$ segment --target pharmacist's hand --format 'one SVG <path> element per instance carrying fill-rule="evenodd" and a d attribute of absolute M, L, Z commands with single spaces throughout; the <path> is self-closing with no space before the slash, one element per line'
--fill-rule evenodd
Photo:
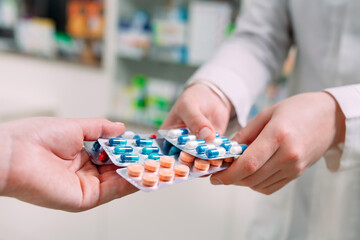
<path fill-rule="evenodd" d="M 233 184 L 237 185 L 248 186 L 257 191 L 266 194 L 270 194 L 278 190 L 294 179 L 298 177 L 309 167 L 321 158 L 330 147 L 344 141 L 345 133 L 345 118 L 340 108 L 335 100 L 330 94 L 323 92 L 302 94 L 292 97 L 261 112 L 255 118 L 249 125 L 240 131 L 234 139 L 239 142 L 249 144 L 249 146 L 242 156 L 235 161 L 228 169 L 222 172 L 215 174 L 211 177 L 211 182 L 216 185 L 221 184 Z"/>
<path fill-rule="evenodd" d="M 221 134 L 225 132 L 229 119 L 231 109 L 228 109 L 222 100 L 208 87 L 202 84 L 195 84 L 184 91 L 177 101 L 163 124 L 161 128 L 166 129 L 186 127 L 199 138 L 208 141 L 212 141 L 215 137 L 217 131 Z"/>
<path fill-rule="evenodd" d="M 113 137 L 121 135 L 126 127 L 121 123 L 115 123 L 102 119 L 70 119 L 48 118 L 32 118 L 6 123 L 0 126 L 0 134 L 3 144 L 10 143 L 10 149 L 8 169 L 5 173 L 7 177 L 5 187 L 1 193 L 3 195 L 17 198 L 30 203 L 51 208 L 77 212 L 89 209 L 137 191 L 134 187 L 116 173 L 116 166 L 104 166 L 98 167 L 92 164 L 87 153 L 83 148 L 83 140 L 96 140 L 100 137 Z"/>

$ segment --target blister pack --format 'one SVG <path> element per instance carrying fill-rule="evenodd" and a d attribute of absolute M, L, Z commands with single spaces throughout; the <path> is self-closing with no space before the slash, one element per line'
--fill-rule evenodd
<path fill-rule="evenodd" d="M 85 142 L 84 145 L 94 163 L 98 165 L 113 164 L 117 166 L 127 168 L 118 169 L 117 173 L 136 187 L 145 192 L 150 192 L 199 177 L 215 173 L 223 170 L 229 167 L 237 155 L 226 154 L 216 157 L 204 159 L 204 155 L 196 154 L 193 152 L 181 151 L 178 144 L 173 145 L 172 141 L 167 141 L 175 138 L 166 138 L 162 137 L 181 132 L 182 134 L 177 137 L 184 136 L 188 136 L 188 129 L 174 129 L 172 130 L 159 130 L 160 135 L 152 134 L 136 134 L 130 131 L 125 132 L 122 136 L 116 138 L 104 139 L 99 139 L 95 142 Z M 198 146 L 206 145 L 204 141 L 204 143 Z M 191 141 L 199 142 L 196 139 Z"/>
<path fill-rule="evenodd" d="M 150 192 L 174 185 L 175 184 L 224 170 L 230 166 L 234 158 L 205 161 L 207 160 L 198 159 L 191 155 L 185 152 L 181 152 L 175 156 L 167 156 L 165 155 L 161 156 L 159 160 L 145 160 L 144 162 L 134 163 L 130 164 L 127 168 L 119 169 L 116 172 L 136 187 L 145 192 Z"/>
<path fill-rule="evenodd" d="M 207 143 L 202 139 L 198 139 L 195 135 L 191 134 L 189 130 L 185 128 L 180 128 L 182 129 L 159 130 L 160 135 L 173 145 L 179 149 L 188 153 L 198 158 L 206 160 L 222 159 L 227 158 L 234 157 L 238 157 L 247 149 L 247 145 L 244 144 L 240 144 L 235 141 L 231 141 L 226 137 L 222 137 L 218 134 L 212 143 Z"/>

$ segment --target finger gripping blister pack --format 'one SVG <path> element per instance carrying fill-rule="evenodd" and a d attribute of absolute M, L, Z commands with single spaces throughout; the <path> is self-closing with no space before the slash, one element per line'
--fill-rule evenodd
<path fill-rule="evenodd" d="M 226 137 L 220 137 L 218 134 L 212 143 L 207 143 L 202 139 L 197 139 L 195 135 L 191 134 L 188 129 L 182 128 L 183 129 L 159 130 L 159 133 L 168 141 L 172 144 L 179 149 L 199 158 L 207 160 L 223 159 L 225 158 L 238 157 L 247 149 L 247 145 L 243 144 L 240 144 L 235 141 L 231 141 Z"/>

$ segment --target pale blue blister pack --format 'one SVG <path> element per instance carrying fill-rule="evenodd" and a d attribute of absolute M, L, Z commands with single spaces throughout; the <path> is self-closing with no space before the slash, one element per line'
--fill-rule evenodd
<path fill-rule="evenodd" d="M 226 137 L 222 137 L 218 134 L 212 143 L 207 143 L 202 139 L 198 139 L 195 135 L 191 134 L 189 130 L 185 128 L 179 128 L 181 129 L 159 130 L 160 135 L 177 148 L 190 154 L 198 158 L 206 160 L 212 160 L 228 158 L 234 157 L 237 158 L 247 149 L 247 145 L 243 144 L 240 144 L 235 141 L 231 141 Z"/>

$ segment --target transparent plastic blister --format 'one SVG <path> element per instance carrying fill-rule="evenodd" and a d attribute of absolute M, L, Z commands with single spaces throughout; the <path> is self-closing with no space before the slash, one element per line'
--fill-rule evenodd
<path fill-rule="evenodd" d="M 153 136 L 144 134 L 136 134 L 134 138 L 126 138 L 122 137 L 109 139 L 97 139 L 103 149 L 106 153 L 113 164 L 120 167 L 125 167 L 132 163 L 141 163 L 148 159 L 157 159 L 163 154 L 162 147 L 163 139 L 156 139 L 157 137 L 153 134 Z M 112 141 L 116 143 L 111 143 Z"/>
<path fill-rule="evenodd" d="M 177 148 L 199 158 L 206 160 L 212 160 L 228 158 L 233 157 L 238 157 L 247 149 L 247 145 L 238 143 L 234 141 L 230 141 L 227 137 L 222 137 L 217 134 L 217 135 L 213 143 L 207 143 L 202 139 L 197 139 L 195 135 L 191 134 L 189 130 L 184 128 L 179 129 L 159 130 L 159 134 L 163 137 L 169 142 Z"/>
<path fill-rule="evenodd" d="M 195 162 L 191 163 L 183 162 L 180 160 L 178 155 L 173 157 L 175 161 L 173 167 L 169 168 L 165 168 L 160 166 L 155 172 L 147 171 L 144 166 L 145 164 L 143 161 L 140 165 L 144 167 L 143 172 L 137 177 L 133 177 L 129 175 L 128 168 L 118 169 L 116 172 L 129 182 L 139 189 L 145 192 L 150 192 L 172 186 L 172 185 L 191 180 L 199 177 L 204 176 L 218 172 L 224 170 L 229 167 L 231 163 L 224 162 L 218 167 L 213 166 L 209 164 L 208 170 L 203 171 L 196 168 L 195 166 Z M 143 182 L 144 174 L 148 174 L 156 176 L 156 181 L 153 186 L 145 186 Z M 186 176 L 178 175 L 173 170 L 180 166 L 187 166 L 189 171 Z M 162 180 L 161 173 L 162 170 L 168 170 L 173 172 L 173 176 L 170 181 L 168 179 Z"/>
<path fill-rule="evenodd" d="M 87 152 L 88 152 L 90 159 L 94 164 L 99 165 L 108 165 L 113 164 L 112 162 L 108 157 L 101 146 L 98 141 L 84 141 L 84 147 Z"/>

